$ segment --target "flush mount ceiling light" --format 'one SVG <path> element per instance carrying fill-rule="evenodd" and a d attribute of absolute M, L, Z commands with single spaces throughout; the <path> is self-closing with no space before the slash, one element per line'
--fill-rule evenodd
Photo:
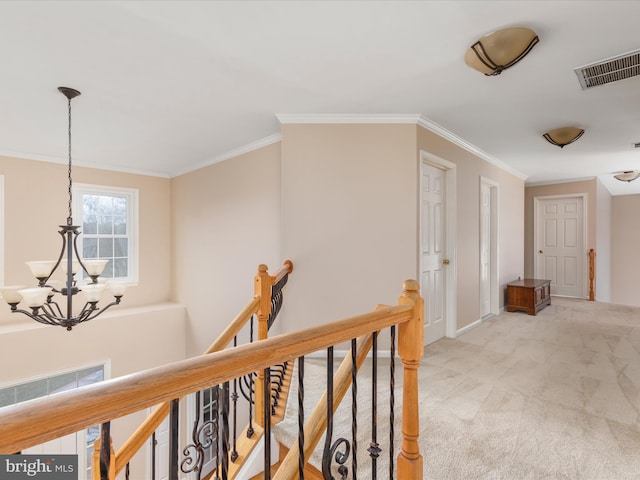
<path fill-rule="evenodd" d="M 640 177 L 640 171 L 625 171 L 614 175 L 614 178 L 620 181 L 626 182 L 630 182 Z"/>
<path fill-rule="evenodd" d="M 567 145 L 576 141 L 584 134 L 584 130 L 576 127 L 563 127 L 561 128 L 555 129 L 545 133 L 543 136 L 548 142 L 561 148 Z"/>
<path fill-rule="evenodd" d="M 498 75 L 504 70 L 514 65 L 526 56 L 535 44 L 539 43 L 539 38 L 533 30 L 521 27 L 514 27 L 493 32 L 481 38 L 468 49 L 465 55 L 465 63 L 470 67 L 488 76 Z"/>

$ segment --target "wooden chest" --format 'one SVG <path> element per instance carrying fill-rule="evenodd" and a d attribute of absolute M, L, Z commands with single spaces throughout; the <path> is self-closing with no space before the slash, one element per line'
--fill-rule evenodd
<path fill-rule="evenodd" d="M 523 279 L 507 284 L 507 303 L 506 308 L 507 312 L 524 311 L 530 315 L 535 315 L 543 308 L 551 303 L 550 294 L 550 280 L 534 279 Z"/>

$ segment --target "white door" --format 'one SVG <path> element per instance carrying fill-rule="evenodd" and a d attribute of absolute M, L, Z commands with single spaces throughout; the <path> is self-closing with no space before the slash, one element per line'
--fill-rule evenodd
<path fill-rule="evenodd" d="M 481 183 L 480 194 L 480 318 L 483 318 L 491 314 L 491 245 L 492 241 L 491 234 L 491 212 L 492 208 L 491 201 L 491 187 L 485 183 Z"/>
<path fill-rule="evenodd" d="M 424 341 L 427 345 L 445 336 L 446 330 L 445 312 L 446 268 L 448 261 L 446 257 L 446 212 L 445 171 L 422 161 L 421 191 L 421 293 L 424 299 L 424 319 L 425 323 L 424 332 Z"/>
<path fill-rule="evenodd" d="M 584 249 L 584 200 L 582 196 L 574 197 L 542 198 L 536 199 L 536 247 L 535 277 L 542 279 L 547 279 L 551 281 L 551 294 L 556 295 L 582 298 L 584 294 L 584 277 L 586 253 Z"/>
<path fill-rule="evenodd" d="M 154 480 L 168 480 L 169 476 L 169 465 L 170 453 L 169 449 L 170 431 L 169 426 L 170 424 L 168 415 L 154 433 L 156 434 L 152 437 L 152 441 L 155 441 L 155 445 L 151 446 L 155 448 L 155 454 L 151 457 L 155 463 L 153 466 L 153 475 L 150 477 Z"/>

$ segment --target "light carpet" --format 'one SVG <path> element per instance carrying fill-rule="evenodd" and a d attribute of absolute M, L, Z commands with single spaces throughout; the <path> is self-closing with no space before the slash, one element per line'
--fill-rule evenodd
<path fill-rule="evenodd" d="M 640 309 L 582 300 L 553 297 L 551 305 L 534 316 L 518 313 L 502 313 L 455 339 L 443 339 L 427 347 L 419 371 L 420 397 L 420 446 L 424 461 L 424 478 L 449 480 L 460 479 L 586 479 L 599 480 L 640 479 Z M 371 406 L 370 363 L 366 363 L 358 376 L 358 478 L 371 479 L 371 462 L 366 451 L 371 435 Z M 388 406 L 389 402 L 388 359 L 380 362 L 378 390 L 378 441 L 383 449 L 378 462 L 378 478 L 388 478 Z M 305 364 L 305 415 L 308 416 L 324 389 L 324 361 L 307 357 Z M 294 380 L 288 403 L 288 417 L 274 429 L 278 439 L 291 446 L 297 439 L 297 386 Z M 336 413 L 334 437 L 351 438 L 350 391 Z M 400 443 L 401 389 L 402 371 L 398 366 L 396 377 L 396 456 Z M 320 466 L 323 439 L 310 462 Z"/>

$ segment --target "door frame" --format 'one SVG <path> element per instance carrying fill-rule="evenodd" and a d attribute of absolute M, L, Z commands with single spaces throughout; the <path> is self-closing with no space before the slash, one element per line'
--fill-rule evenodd
<path fill-rule="evenodd" d="M 416 278 L 420 278 L 422 269 L 422 223 L 421 186 L 422 164 L 426 163 L 444 171 L 445 179 L 446 223 L 445 227 L 446 237 L 445 247 L 446 255 L 450 262 L 446 272 L 445 319 L 445 336 L 449 338 L 455 338 L 457 334 L 457 277 L 456 254 L 457 216 L 457 199 L 456 186 L 457 166 L 453 163 L 426 151 L 420 149 L 419 156 L 417 183 L 417 208 L 417 237 L 418 257 Z"/>
<path fill-rule="evenodd" d="M 581 298 L 588 298 L 588 286 L 585 280 L 585 275 L 588 271 L 587 258 L 587 204 L 588 194 L 584 192 L 582 193 L 554 195 L 537 196 L 533 198 L 534 202 L 533 215 L 533 236 L 534 234 L 533 244 L 534 248 L 532 253 L 533 259 L 534 278 L 538 278 L 538 264 L 536 256 L 541 247 L 538 242 L 538 230 L 540 227 L 538 224 L 538 217 L 541 201 L 556 199 L 579 198 L 582 200 L 582 247 L 583 251 L 581 255 L 582 261 L 582 275 L 580 279 L 581 284 L 580 288 L 581 294 Z"/>
<path fill-rule="evenodd" d="M 480 176 L 480 186 L 485 185 L 489 186 L 490 192 L 490 230 L 489 234 L 490 238 L 490 281 L 490 310 L 489 315 L 498 315 L 500 310 L 499 303 L 499 296 L 500 292 L 499 283 L 499 197 L 499 183 L 486 177 Z M 482 195 L 481 188 L 479 194 Z M 482 247 L 479 243 L 479 249 Z"/>

